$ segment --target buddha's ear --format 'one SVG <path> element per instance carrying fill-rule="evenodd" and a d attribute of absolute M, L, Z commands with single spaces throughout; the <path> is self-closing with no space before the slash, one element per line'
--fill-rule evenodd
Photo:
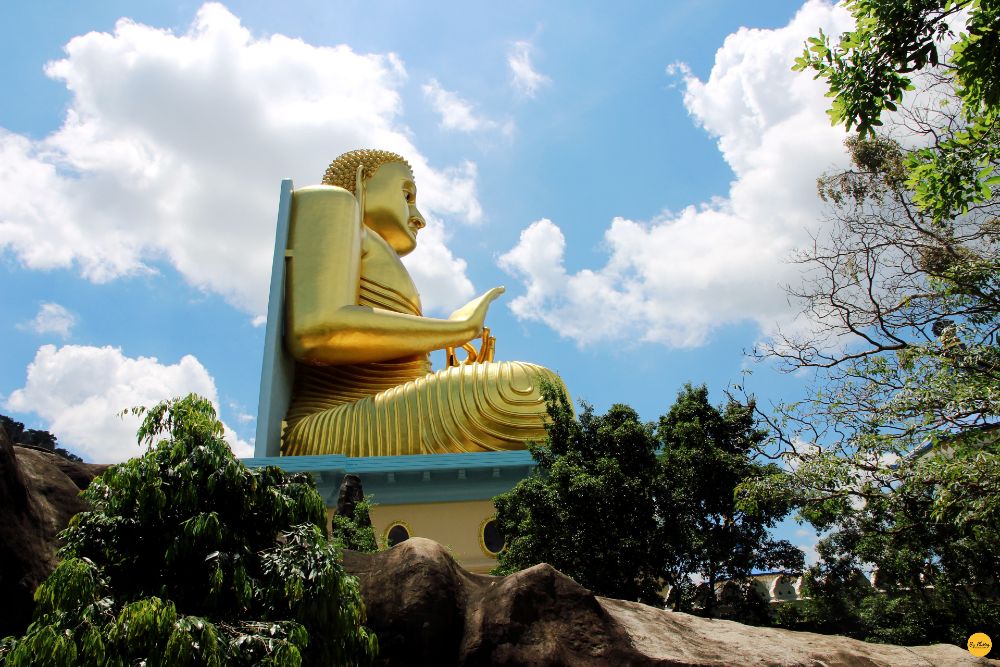
<path fill-rule="evenodd" d="M 364 213 L 366 189 L 364 177 L 364 164 L 359 164 L 356 172 L 355 195 L 359 205 L 360 212 L 363 218 Z"/>

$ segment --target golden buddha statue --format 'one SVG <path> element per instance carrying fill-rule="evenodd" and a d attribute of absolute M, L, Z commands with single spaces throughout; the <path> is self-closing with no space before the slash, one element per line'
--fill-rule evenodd
<path fill-rule="evenodd" d="M 471 452 L 523 449 L 526 441 L 545 438 L 546 407 L 539 390 L 543 379 L 562 385 L 556 374 L 532 363 L 492 361 L 493 337 L 483 334 L 483 349 L 466 362 L 432 373 L 429 352 L 449 348 L 449 362 L 454 363 L 454 347 L 476 350 L 468 343 L 483 333 L 486 314 L 491 303 L 505 291 L 502 287 L 493 288 L 443 319 L 423 317 L 419 295 L 400 258 L 415 249 L 417 234 L 426 224 L 416 206 L 416 187 L 410 165 L 397 154 L 375 150 L 357 150 L 342 155 L 329 166 L 321 185 L 294 190 L 287 253 L 285 345 L 295 361 L 295 378 L 281 446 L 281 455 L 339 454 L 365 456 Z"/>

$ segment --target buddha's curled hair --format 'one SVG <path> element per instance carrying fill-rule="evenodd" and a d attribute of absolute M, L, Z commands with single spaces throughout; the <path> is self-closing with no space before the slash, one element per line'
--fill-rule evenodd
<path fill-rule="evenodd" d="M 356 195 L 355 189 L 356 183 L 356 174 L 359 164 L 364 166 L 363 179 L 368 180 L 384 163 L 395 162 L 402 163 L 412 170 L 408 162 L 401 156 L 392 152 L 375 149 L 360 149 L 343 153 L 333 161 L 327 169 L 322 180 L 322 184 L 337 186 L 345 189 Z"/>

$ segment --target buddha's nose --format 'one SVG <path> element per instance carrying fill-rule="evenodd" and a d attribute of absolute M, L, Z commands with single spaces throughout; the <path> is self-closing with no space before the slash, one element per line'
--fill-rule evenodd
<path fill-rule="evenodd" d="M 426 227 L 426 223 L 423 217 L 419 211 L 414 207 L 409 220 L 418 230 Z"/>

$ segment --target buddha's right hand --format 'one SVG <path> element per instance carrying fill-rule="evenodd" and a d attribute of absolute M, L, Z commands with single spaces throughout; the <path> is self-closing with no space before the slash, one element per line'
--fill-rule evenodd
<path fill-rule="evenodd" d="M 505 288 L 501 286 L 492 289 L 480 296 L 472 300 L 462 307 L 455 311 L 449 316 L 449 320 L 454 321 L 465 322 L 473 326 L 474 330 L 469 339 L 479 336 L 483 329 L 487 312 L 492 302 L 505 292 Z"/>

